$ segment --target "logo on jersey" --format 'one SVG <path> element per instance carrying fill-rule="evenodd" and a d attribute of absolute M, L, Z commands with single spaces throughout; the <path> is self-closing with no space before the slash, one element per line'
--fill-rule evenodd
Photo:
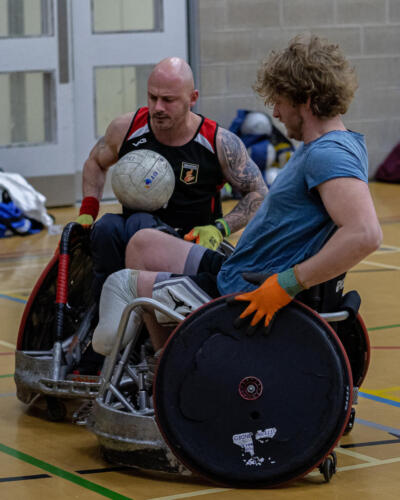
<path fill-rule="evenodd" d="M 134 143 L 133 141 L 132 144 L 134 147 L 138 147 L 139 145 L 147 142 L 147 139 L 145 138 L 141 138 L 138 142 Z"/>
<path fill-rule="evenodd" d="M 198 179 L 198 175 L 199 165 L 197 164 L 193 164 L 185 162 L 182 162 L 182 164 L 180 176 L 180 180 L 186 184 L 192 184 L 196 183 Z"/>

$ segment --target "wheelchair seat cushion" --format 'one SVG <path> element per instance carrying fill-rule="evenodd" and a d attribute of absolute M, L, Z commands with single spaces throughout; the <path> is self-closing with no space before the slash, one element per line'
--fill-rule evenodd
<path fill-rule="evenodd" d="M 296 300 L 280 311 L 268 334 L 260 327 L 253 336 L 246 336 L 246 326 L 235 328 L 233 322 L 246 306 L 239 302 L 228 305 L 222 296 L 200 308 L 179 325 L 168 341 L 158 367 L 154 389 L 156 417 L 161 433 L 176 456 L 189 468 L 203 476 L 220 484 L 239 487 L 258 487 L 275 486 L 302 476 L 317 466 L 332 449 L 342 434 L 351 408 L 352 380 L 350 366 L 345 352 L 334 331 L 313 311 Z"/>

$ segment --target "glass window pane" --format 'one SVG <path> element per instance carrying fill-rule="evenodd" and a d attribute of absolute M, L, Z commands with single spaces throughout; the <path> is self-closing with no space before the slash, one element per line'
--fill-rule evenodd
<path fill-rule="evenodd" d="M 101 67 L 95 68 L 95 91 L 96 133 L 97 137 L 103 135 L 108 125 L 115 117 L 135 110 L 139 107 L 147 105 L 147 80 L 154 65 L 141 65 L 139 66 Z"/>
<path fill-rule="evenodd" d="M 14 72 L 12 73 L 0 73 L 0 109 L 2 109 L 2 120 L 0 120 L 0 146 L 38 144 L 55 141 L 54 74 L 45 72 Z"/>
<path fill-rule="evenodd" d="M 22 37 L 45 36 L 53 35 L 52 20 L 52 4 L 51 0 L 0 0 L 0 37 Z"/>
<path fill-rule="evenodd" d="M 113 0 L 112 2 L 108 0 L 92 0 L 92 24 L 94 33 L 105 33 L 147 31 L 162 31 L 162 0 Z"/>

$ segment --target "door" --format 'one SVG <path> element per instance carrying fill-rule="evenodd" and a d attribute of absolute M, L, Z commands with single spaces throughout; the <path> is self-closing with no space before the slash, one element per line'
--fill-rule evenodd
<path fill-rule="evenodd" d="M 73 10 L 72 14 L 75 85 L 75 134 L 77 171 L 80 171 L 89 151 L 99 137 L 103 135 L 107 126 L 114 117 L 132 111 L 147 103 L 147 78 L 153 66 L 164 57 L 173 55 L 187 58 L 187 40 L 186 0 L 103 0 L 73 0 Z M 104 194 L 104 199 L 113 195 L 108 181 Z M 77 199 L 81 194 L 81 183 L 77 181 Z"/>
<path fill-rule="evenodd" d="M 115 117 L 146 104 L 146 87 L 147 77 L 155 63 L 165 57 L 173 55 L 187 58 L 188 48 L 186 0 L 0 0 L 0 106 L 3 118 L 0 122 L 0 167 L 7 171 L 20 173 L 37 189 L 47 196 L 49 206 L 63 205 L 74 202 L 81 197 L 81 170 L 86 157 L 98 138 L 104 134 L 107 124 Z M 104 197 L 112 197 L 112 191 L 107 184 Z"/>
<path fill-rule="evenodd" d="M 7 172 L 17 172 L 29 179 L 38 177 L 49 178 L 55 175 L 62 176 L 71 176 L 74 172 L 74 167 L 71 157 L 74 139 L 71 124 L 73 120 L 72 87 L 68 72 L 60 70 L 60 53 L 64 48 L 66 41 L 66 33 L 59 30 L 59 16 L 63 14 L 58 8 L 60 3 L 49 0 L 0 0 L 0 106 L 2 118 L 0 122 L 0 167 Z M 60 196 L 65 202 L 65 195 L 70 197 L 73 191 L 65 189 Z"/>

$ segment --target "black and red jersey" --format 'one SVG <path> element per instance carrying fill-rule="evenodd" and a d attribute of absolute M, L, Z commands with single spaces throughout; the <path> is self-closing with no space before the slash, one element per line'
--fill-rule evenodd
<path fill-rule="evenodd" d="M 204 225 L 212 223 L 218 218 L 222 216 L 221 204 L 219 191 L 224 182 L 222 171 L 217 156 L 216 147 L 217 123 L 200 115 L 201 122 L 193 138 L 187 143 L 182 146 L 167 146 L 158 141 L 151 129 L 148 108 L 144 107 L 138 110 L 133 118 L 119 152 L 119 158 L 136 149 L 149 149 L 157 152 L 166 158 L 172 166 L 175 176 L 175 190 L 166 208 L 158 210 L 155 213 L 161 220 L 175 228 L 181 228 L 185 233 L 197 225 Z"/>

